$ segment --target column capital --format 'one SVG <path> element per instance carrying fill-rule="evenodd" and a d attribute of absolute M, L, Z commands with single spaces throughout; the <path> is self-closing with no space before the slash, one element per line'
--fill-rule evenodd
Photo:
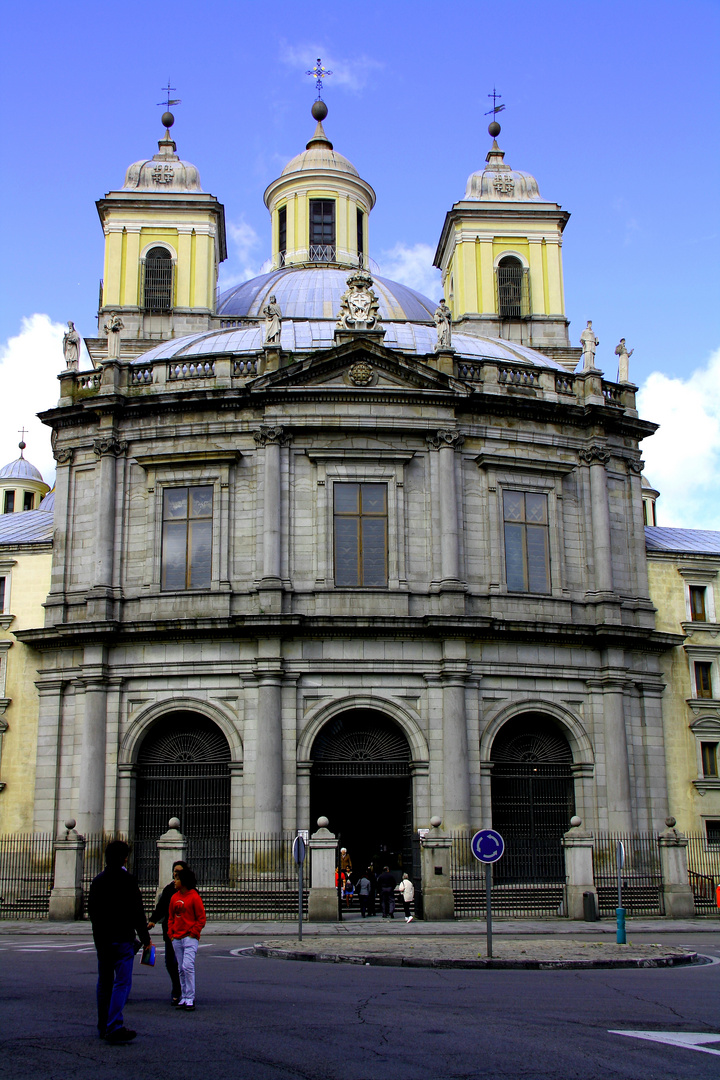
<path fill-rule="evenodd" d="M 125 454 L 128 445 L 127 441 L 118 439 L 115 435 L 109 435 L 96 438 L 93 443 L 93 449 L 98 458 L 105 456 L 110 456 L 119 457 Z"/>
<path fill-rule="evenodd" d="M 292 434 L 288 432 L 281 426 L 276 427 L 261 425 L 259 429 L 253 432 L 253 437 L 258 447 L 270 444 L 287 445 L 292 441 Z"/>
<path fill-rule="evenodd" d="M 460 449 L 464 443 L 465 439 L 464 435 L 457 431 L 452 429 L 440 429 L 434 434 L 426 435 L 426 442 L 430 450 L 438 450 L 445 447 L 453 449 Z"/>
<path fill-rule="evenodd" d="M 71 464 L 74 458 L 75 448 L 71 446 L 67 446 L 63 447 L 54 447 L 52 453 L 58 465 L 64 465 Z"/>
<path fill-rule="evenodd" d="M 601 445 L 596 444 L 589 447 L 579 450 L 579 456 L 582 461 L 588 464 L 598 464 L 605 465 L 609 462 L 611 455 L 609 451 Z"/>

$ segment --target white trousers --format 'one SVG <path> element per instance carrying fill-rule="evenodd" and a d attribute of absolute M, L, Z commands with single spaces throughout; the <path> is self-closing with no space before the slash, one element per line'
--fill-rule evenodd
<path fill-rule="evenodd" d="M 181 1002 L 193 1005 L 195 997 L 195 963 L 199 942 L 194 938 L 187 936 L 173 941 L 173 946 L 178 965 L 181 988 Z"/>

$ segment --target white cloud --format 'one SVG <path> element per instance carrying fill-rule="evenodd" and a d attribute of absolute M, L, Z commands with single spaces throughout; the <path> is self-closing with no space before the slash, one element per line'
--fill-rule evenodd
<path fill-rule="evenodd" d="M 321 58 L 323 67 L 332 73 L 329 77 L 330 85 L 341 86 L 355 93 L 363 88 L 372 74 L 384 66 L 381 62 L 373 59 L 364 54 L 353 58 L 337 56 L 323 44 L 315 42 L 298 46 L 285 44 L 281 46 L 280 59 L 286 65 L 295 69 L 309 79 L 304 73 L 312 69 L 317 57 Z"/>
<path fill-rule="evenodd" d="M 227 222 L 227 232 L 230 242 L 227 261 L 221 265 L 219 277 L 219 289 L 222 291 L 269 271 L 272 262 L 268 259 L 261 263 L 258 253 L 262 241 L 253 227 L 242 218 L 234 222 Z"/>
<path fill-rule="evenodd" d="M 36 413 L 57 405 L 59 394 L 57 375 L 65 368 L 61 342 L 66 326 L 52 322 L 47 314 L 35 314 L 28 318 L 23 318 L 20 333 L 8 339 L 0 348 L 0 467 L 19 457 L 19 430 L 24 427 L 27 447 L 23 455 L 39 469 L 47 483 L 54 483 L 55 465 L 51 450 L 50 429 L 37 420 Z M 80 366 L 85 369 L 92 367 L 88 357 Z"/>
<path fill-rule="evenodd" d="M 435 250 L 429 244 L 417 243 L 411 246 L 399 243 L 392 248 L 382 253 L 379 262 L 381 269 L 381 276 L 395 280 L 420 292 L 436 302 L 442 296 L 441 272 L 432 266 Z"/>
<path fill-rule="evenodd" d="M 654 372 L 648 378 L 638 393 L 638 408 L 642 416 L 661 425 L 657 433 L 642 443 L 647 478 L 661 494 L 657 504 L 658 522 L 661 526 L 711 529 L 720 530 L 720 348 L 711 355 L 705 366 L 697 368 L 685 379 Z"/>

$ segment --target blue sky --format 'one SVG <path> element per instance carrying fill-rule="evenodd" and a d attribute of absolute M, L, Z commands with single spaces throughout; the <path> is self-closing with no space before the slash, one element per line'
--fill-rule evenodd
<path fill-rule="evenodd" d="M 378 202 L 371 219 L 371 253 L 386 272 L 434 294 L 436 278 L 429 265 L 447 209 L 463 194 L 468 173 L 482 166 L 487 149 L 488 94 L 496 84 L 506 107 L 500 141 L 509 164 L 535 174 L 542 194 L 572 212 L 563 247 L 567 305 L 573 342 L 590 317 L 600 340 L 598 362 L 615 377 L 614 346 L 622 335 L 635 350 L 630 373 L 641 386 L 644 414 L 663 423 L 663 432 L 643 447 L 652 481 L 661 488 L 660 523 L 720 528 L 715 479 L 720 453 L 720 348 L 718 317 L 718 133 L 720 6 L 717 2 L 482 2 L 286 3 L 127 3 L 109 8 L 87 3 L 6 5 L 3 27 L 3 183 L 0 276 L 0 458 L 14 457 L 15 428 L 29 426 L 38 465 L 50 471 L 47 443 L 30 415 L 54 400 L 59 324 L 72 317 L 83 335 L 93 336 L 104 241 L 93 202 L 122 183 L 127 164 L 152 153 L 160 136 L 161 88 L 170 79 L 180 98 L 174 131 L 180 155 L 198 165 L 204 187 L 225 202 L 231 255 L 222 272 L 226 284 L 258 272 L 269 251 L 269 222 L 262 191 L 311 135 L 312 80 L 304 74 L 318 55 L 336 73 L 327 81 L 328 135 L 376 189 Z"/>

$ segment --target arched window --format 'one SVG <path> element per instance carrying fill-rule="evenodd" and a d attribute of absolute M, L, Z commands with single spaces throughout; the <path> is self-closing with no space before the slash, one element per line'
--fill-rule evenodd
<path fill-rule="evenodd" d="M 520 318 L 527 317 L 530 313 L 528 275 L 520 260 L 513 256 L 505 256 L 499 261 L 496 273 L 497 277 L 498 311 L 501 318 Z"/>
<path fill-rule="evenodd" d="M 173 265 L 172 258 L 168 250 L 162 247 L 154 247 L 147 254 L 145 258 L 143 304 L 146 310 L 157 311 L 164 311 L 172 309 L 173 303 Z"/>

